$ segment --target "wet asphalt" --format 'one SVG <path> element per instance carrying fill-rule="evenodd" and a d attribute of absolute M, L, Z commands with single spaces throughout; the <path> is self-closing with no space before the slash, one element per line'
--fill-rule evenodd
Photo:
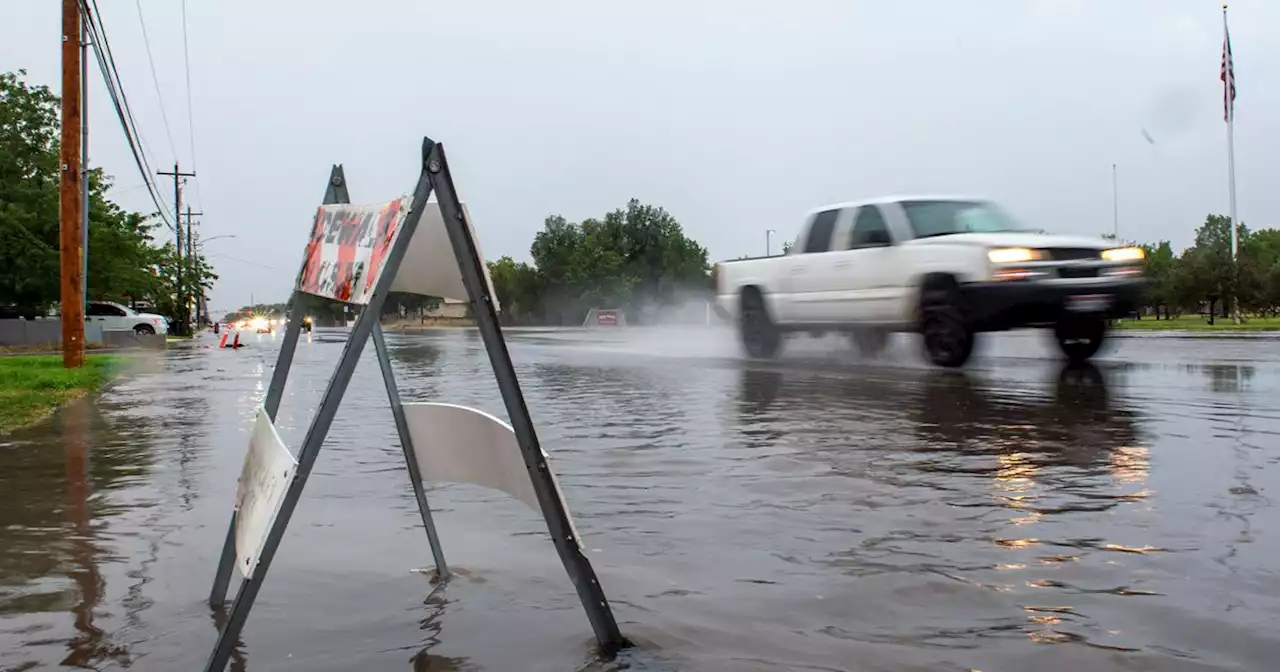
<path fill-rule="evenodd" d="M 590 628 L 538 515 L 503 495 L 471 486 L 435 485 L 428 492 L 455 580 L 437 590 L 420 570 L 431 564 L 371 346 L 365 354 L 236 651 L 232 670 L 1092 670 L 1269 670 L 1280 654 L 1280 520 L 1271 498 L 1280 494 L 1280 338 L 1123 337 L 1092 367 L 1065 369 L 1039 333 L 990 337 L 964 372 L 932 370 L 905 337 L 877 361 L 862 361 L 841 339 L 797 339 L 777 362 L 743 361 L 730 334 L 714 328 L 616 330 L 511 330 L 507 336 L 531 410 L 612 607 L 635 648 L 608 662 L 593 654 Z M 239 351 L 211 349 L 208 336 L 142 359 L 98 398 L 71 405 L 47 423 L 0 438 L 0 669 L 200 670 L 214 642 L 219 614 L 205 605 L 255 410 L 263 397 L 278 349 L 275 336 L 260 335 Z M 405 400 L 449 400 L 505 416 L 478 334 L 460 329 L 388 336 Z M 346 339 L 342 331 L 317 330 L 300 345 L 277 425 L 294 450 Z"/>

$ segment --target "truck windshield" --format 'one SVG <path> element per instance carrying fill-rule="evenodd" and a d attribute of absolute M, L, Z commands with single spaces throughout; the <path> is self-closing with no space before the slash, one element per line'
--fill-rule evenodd
<path fill-rule="evenodd" d="M 993 204 L 979 201 L 904 201 L 902 206 L 917 238 L 966 233 L 1018 232 L 1027 230 Z"/>

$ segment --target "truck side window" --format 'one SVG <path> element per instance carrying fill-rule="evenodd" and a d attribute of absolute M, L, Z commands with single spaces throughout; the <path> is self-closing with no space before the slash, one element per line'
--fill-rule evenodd
<path fill-rule="evenodd" d="M 889 233 L 884 219 L 878 207 L 874 205 L 868 205 L 860 208 L 852 230 L 849 245 L 849 249 L 887 246 L 893 244 Z"/>
<path fill-rule="evenodd" d="M 805 243 L 804 253 L 815 253 L 829 251 L 835 223 L 840 210 L 829 210 L 818 213 L 814 218 L 808 232 Z"/>

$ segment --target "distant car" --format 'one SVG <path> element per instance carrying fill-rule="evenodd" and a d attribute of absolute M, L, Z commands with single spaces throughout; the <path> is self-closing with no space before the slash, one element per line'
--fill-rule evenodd
<path fill-rule="evenodd" d="M 97 325 L 106 330 L 131 330 L 139 334 L 168 334 L 168 320 L 163 316 L 157 314 L 137 312 L 123 305 L 111 302 L 89 302 L 86 307 L 85 317 L 86 323 Z"/>

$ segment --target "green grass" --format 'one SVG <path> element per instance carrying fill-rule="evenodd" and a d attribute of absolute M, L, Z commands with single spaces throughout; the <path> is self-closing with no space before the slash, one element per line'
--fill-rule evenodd
<path fill-rule="evenodd" d="M 1244 317 L 1241 325 L 1234 324 L 1230 318 L 1217 317 L 1211 326 L 1206 318 L 1198 315 L 1193 316 L 1183 316 L 1170 320 L 1156 320 L 1150 316 L 1140 320 L 1127 319 L 1119 321 L 1116 326 L 1120 329 L 1150 331 L 1170 331 L 1174 330 L 1197 331 L 1232 332 L 1280 331 L 1280 318 Z"/>
<path fill-rule="evenodd" d="M 87 355 L 84 367 L 77 369 L 64 369 L 61 355 L 14 355 L 0 357 L 0 435 L 46 418 L 61 405 L 79 396 L 96 391 L 120 370 L 124 358 L 112 355 Z"/>

